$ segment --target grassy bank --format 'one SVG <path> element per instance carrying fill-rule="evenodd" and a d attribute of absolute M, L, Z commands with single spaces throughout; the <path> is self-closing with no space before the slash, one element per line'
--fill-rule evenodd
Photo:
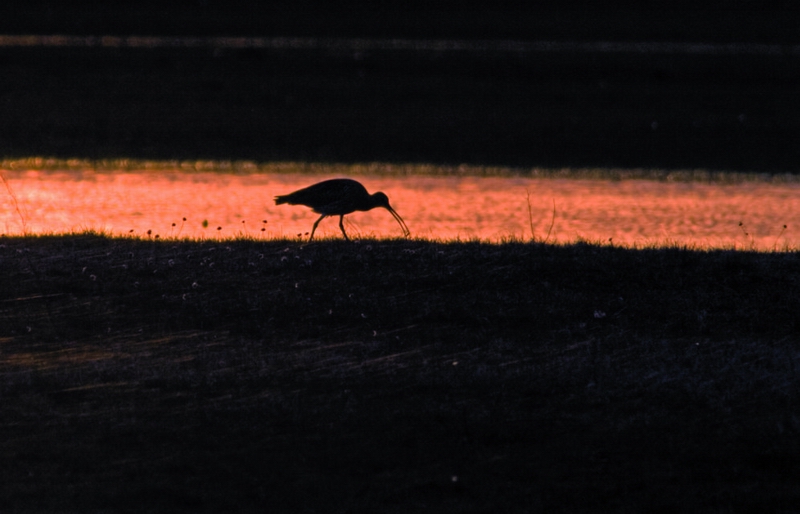
<path fill-rule="evenodd" d="M 405 512 L 426 507 L 438 512 L 521 511 L 576 512 L 702 511 L 706 512 L 791 511 L 798 503 L 797 335 L 800 306 L 800 260 L 797 253 L 706 252 L 675 249 L 633 250 L 585 245 L 435 243 L 418 241 L 324 241 L 308 245 L 288 241 L 164 242 L 85 236 L 0 238 L 0 459 L 0 508 L 4 512 L 57 511 L 244 511 Z"/>

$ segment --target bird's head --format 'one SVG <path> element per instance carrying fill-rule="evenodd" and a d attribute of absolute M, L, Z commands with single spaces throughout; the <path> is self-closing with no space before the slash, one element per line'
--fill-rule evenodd
<path fill-rule="evenodd" d="M 385 193 L 381 192 L 377 192 L 371 195 L 374 203 L 377 206 L 383 207 L 391 210 L 388 197 Z"/>
<path fill-rule="evenodd" d="M 407 226 L 403 220 L 395 210 L 390 206 L 389 201 L 387 195 L 382 192 L 377 192 L 372 195 L 371 196 L 373 204 L 384 208 L 388 210 L 398 222 L 401 226 L 403 230 L 405 238 L 410 235 L 410 231 Z"/>

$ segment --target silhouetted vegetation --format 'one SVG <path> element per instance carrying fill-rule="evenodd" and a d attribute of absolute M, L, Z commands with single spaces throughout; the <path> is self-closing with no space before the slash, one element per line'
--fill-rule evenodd
<path fill-rule="evenodd" d="M 311 244 L 288 241 L 154 241 L 83 235 L 0 238 L 0 508 L 4 512 L 63 511 L 406 512 L 424 507 L 440 512 L 792 511 L 799 502 L 797 386 L 800 254 L 674 249 L 632 250 L 587 244 L 559 246 L 520 242 L 497 245 L 400 240 L 327 241 Z"/>

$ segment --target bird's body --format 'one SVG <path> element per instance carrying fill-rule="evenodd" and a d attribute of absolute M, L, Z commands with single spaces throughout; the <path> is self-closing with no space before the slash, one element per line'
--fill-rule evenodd
<path fill-rule="evenodd" d="M 352 179 L 333 179 L 323 181 L 292 193 L 275 197 L 276 204 L 303 205 L 311 207 L 313 211 L 322 216 L 314 223 L 309 241 L 313 239 L 314 233 L 320 221 L 326 217 L 336 215 L 340 216 L 339 225 L 345 239 L 349 239 L 343 227 L 343 216 L 358 211 L 367 211 L 377 207 L 383 207 L 391 213 L 402 227 L 405 236 L 408 236 L 410 232 L 402 219 L 389 204 L 387 196 L 381 192 L 370 195 L 362 184 Z"/>

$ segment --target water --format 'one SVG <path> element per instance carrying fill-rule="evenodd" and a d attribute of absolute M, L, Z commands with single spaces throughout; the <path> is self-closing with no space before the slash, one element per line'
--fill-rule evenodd
<path fill-rule="evenodd" d="M 598 180 L 415 176 L 398 177 L 356 176 L 371 192 L 383 190 L 416 237 L 435 239 L 478 239 L 495 242 L 512 238 L 567 243 L 579 240 L 627 245 L 689 245 L 705 248 L 780 249 L 800 247 L 800 184 L 743 183 L 730 185 L 693 182 L 674 183 L 642 180 Z M 0 232 L 7 234 L 67 233 L 92 229 L 116 235 L 168 238 L 226 238 L 246 236 L 266 239 L 279 237 L 304 238 L 318 216 L 303 206 L 274 205 L 273 197 L 337 175 L 290 173 L 227 174 L 216 172 L 147 171 L 109 173 L 5 170 L 5 187 L 0 188 Z M 381 209 L 346 216 L 344 225 L 351 236 L 400 237 L 403 231 L 389 213 Z M 328 218 L 320 224 L 317 236 L 340 237 L 337 218 Z"/>

